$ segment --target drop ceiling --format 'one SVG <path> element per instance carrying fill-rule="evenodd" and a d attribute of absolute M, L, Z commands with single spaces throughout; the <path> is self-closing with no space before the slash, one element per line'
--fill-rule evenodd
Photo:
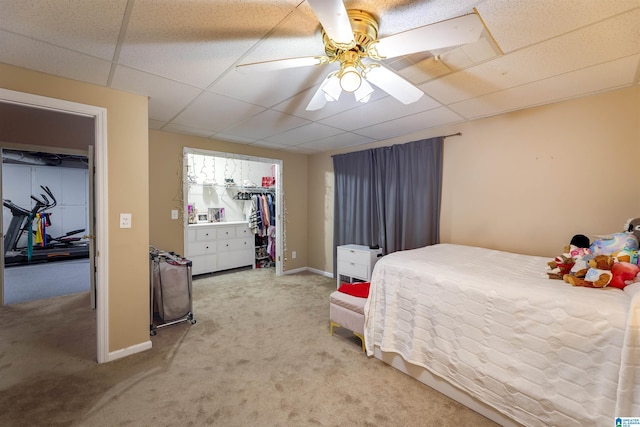
<path fill-rule="evenodd" d="M 468 13 L 478 13 L 486 27 L 480 39 L 471 44 L 387 60 L 384 64 L 423 90 L 426 95 L 413 104 L 405 105 L 377 89 L 368 103 L 358 103 L 347 93 L 317 112 L 304 109 L 324 77 L 338 66 L 334 64 L 252 74 L 240 73 L 234 68 L 238 64 L 294 57 L 325 54 L 318 21 L 307 1 L 149 0 L 0 0 L 0 62 L 149 97 L 149 128 L 302 153 L 313 153 L 410 135 L 423 130 L 639 84 L 640 73 L 640 0 L 516 0 L 344 1 L 346 7 L 365 10 L 378 17 L 380 38 Z"/>

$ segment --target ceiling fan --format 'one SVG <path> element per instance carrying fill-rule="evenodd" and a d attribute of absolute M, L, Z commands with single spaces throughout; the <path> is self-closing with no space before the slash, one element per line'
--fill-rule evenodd
<path fill-rule="evenodd" d="M 474 13 L 424 26 L 378 39 L 378 22 L 374 16 L 366 11 L 353 9 L 347 10 L 342 0 L 307 0 L 321 24 L 321 30 L 326 56 L 300 57 L 237 65 L 237 71 L 268 71 L 338 62 L 341 69 L 328 74 L 315 93 L 305 109 L 309 111 L 317 110 L 325 106 L 327 102 L 337 101 L 343 91 L 354 93 L 356 101 L 367 102 L 374 90 L 371 83 L 403 103 L 408 104 L 415 102 L 425 94 L 420 89 L 382 65 L 377 61 L 404 55 L 466 44 L 478 40 L 484 28 L 483 24 L 478 15 Z"/>

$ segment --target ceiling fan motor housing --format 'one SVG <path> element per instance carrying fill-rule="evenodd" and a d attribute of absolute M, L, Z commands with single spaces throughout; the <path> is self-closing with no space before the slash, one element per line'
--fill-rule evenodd
<path fill-rule="evenodd" d="M 378 34 L 378 23 L 375 17 L 371 14 L 365 11 L 354 9 L 347 10 L 353 32 L 355 44 L 345 45 L 338 44 L 331 40 L 322 28 L 322 34 L 325 51 L 331 62 L 339 59 L 345 51 L 355 51 L 360 57 L 364 57 L 368 56 L 368 48 L 373 42 L 377 40 Z"/>

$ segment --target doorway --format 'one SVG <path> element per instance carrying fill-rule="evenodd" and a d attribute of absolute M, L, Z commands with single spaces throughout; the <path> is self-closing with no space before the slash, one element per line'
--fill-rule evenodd
<path fill-rule="evenodd" d="M 283 216 L 282 160 L 184 147 L 183 152 L 183 187 L 184 201 L 183 212 L 187 213 L 184 217 L 184 253 L 191 255 L 189 247 L 189 230 L 198 226 L 198 222 L 220 222 L 208 217 L 210 211 L 225 212 L 223 223 L 243 222 L 248 225 L 254 236 L 253 249 L 249 255 L 249 263 L 255 268 L 273 267 L 277 276 L 283 274 L 284 223 Z M 258 221 L 253 225 L 251 219 L 256 216 L 252 209 L 256 204 L 254 199 L 265 199 L 264 205 L 271 214 L 262 213 L 270 218 L 266 222 Z M 216 270 L 207 269 L 213 271 L 225 270 L 222 266 Z M 197 219 L 202 212 L 203 220 Z M 238 265 L 248 263 L 242 260 Z M 266 206 L 272 206 L 273 210 Z"/>
<path fill-rule="evenodd" d="M 91 180 L 95 177 L 93 184 L 95 199 L 89 201 L 89 206 L 95 206 L 95 215 L 89 215 L 95 219 L 95 228 L 92 234 L 93 244 L 91 248 L 90 258 L 95 261 L 95 270 L 96 294 L 97 363 L 109 362 L 114 356 L 109 354 L 108 277 L 108 244 L 107 221 L 108 215 L 106 191 L 107 185 L 107 173 L 106 162 L 107 158 L 106 109 L 104 108 L 4 89 L 0 89 L 0 106 L 8 111 L 12 111 L 27 108 L 32 115 L 29 119 L 29 125 L 26 129 L 39 129 L 46 128 L 45 124 L 49 124 L 46 119 L 39 120 L 46 113 L 56 113 L 56 119 L 52 125 L 62 133 L 65 129 L 72 133 L 78 130 L 64 125 L 70 119 L 81 117 L 91 120 L 91 140 L 95 145 L 95 154 L 93 154 L 86 139 L 81 149 L 89 150 L 89 158 L 95 158 L 95 167 L 89 175 Z M 3 131 L 8 131 L 9 136 L 0 134 L 0 139 L 5 147 L 21 149 L 26 144 L 33 144 L 38 149 L 61 145 L 52 143 L 52 138 L 39 138 L 37 145 L 28 137 L 33 138 L 33 134 L 28 136 L 26 141 L 20 141 L 20 132 L 26 132 L 24 127 L 17 129 L 11 120 L 3 121 L 6 126 L 1 126 Z M 68 149 L 79 149 L 66 144 Z M 0 263 L 4 261 L 2 255 Z M 4 286 L 0 286 L 1 293 Z M 3 141 L 15 141 L 8 143 Z"/>
<path fill-rule="evenodd" d="M 4 304 L 9 305 L 92 290 L 89 237 L 89 160 L 87 152 L 67 153 L 2 149 L 2 180 L 4 255 Z"/>

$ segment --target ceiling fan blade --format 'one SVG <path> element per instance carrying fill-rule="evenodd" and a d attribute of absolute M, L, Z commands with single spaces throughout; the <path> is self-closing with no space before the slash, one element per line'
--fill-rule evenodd
<path fill-rule="evenodd" d="M 348 44 L 352 42 L 354 38 L 352 29 L 346 9 L 342 0 L 307 0 L 327 35 L 335 42 L 341 44 Z"/>
<path fill-rule="evenodd" d="M 477 40 L 485 28 L 479 16 L 474 13 L 428 25 L 392 35 L 381 39 L 373 46 L 380 58 L 390 58 L 415 53 L 470 43 Z"/>
<path fill-rule="evenodd" d="M 325 63 L 329 58 L 321 56 L 317 56 L 315 57 L 301 57 L 275 60 L 253 63 L 237 65 L 235 70 L 242 72 L 254 72 L 275 71 L 284 69 L 308 66 L 317 65 Z"/>
<path fill-rule="evenodd" d="M 404 104 L 410 104 L 420 99 L 424 94 L 421 90 L 406 80 L 385 67 L 378 65 L 374 65 L 366 71 L 366 79 Z"/>

